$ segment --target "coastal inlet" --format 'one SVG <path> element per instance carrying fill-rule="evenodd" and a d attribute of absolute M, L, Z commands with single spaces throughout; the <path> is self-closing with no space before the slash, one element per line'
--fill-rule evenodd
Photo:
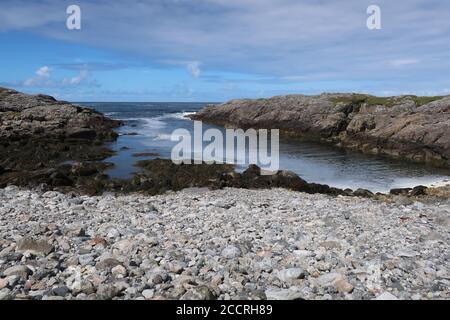
<path fill-rule="evenodd" d="M 369 155 L 356 151 L 345 150 L 329 144 L 282 137 L 280 144 L 280 169 L 293 171 L 306 181 L 323 184 L 342 189 L 348 188 L 353 189 L 362 188 L 377 192 L 387 192 L 391 189 L 411 187 L 422 185 L 444 184 L 450 180 L 450 169 L 436 168 L 421 164 L 390 159 L 384 156 Z M 157 158 L 170 158 L 172 148 L 178 143 L 171 140 L 171 135 L 174 130 L 182 128 L 187 130 L 193 134 L 194 124 L 187 116 L 191 116 L 205 107 L 207 103 L 82 103 L 82 105 L 93 108 L 109 117 L 123 121 L 124 125 L 116 130 L 119 134 L 118 140 L 108 145 L 118 153 L 104 161 L 115 163 L 113 167 L 107 170 L 107 174 L 115 178 L 127 178 L 140 169 L 135 166 L 136 161 Z M 203 123 L 203 131 L 214 127 L 224 131 L 223 127 Z M 246 167 L 237 167 L 238 172 Z"/>

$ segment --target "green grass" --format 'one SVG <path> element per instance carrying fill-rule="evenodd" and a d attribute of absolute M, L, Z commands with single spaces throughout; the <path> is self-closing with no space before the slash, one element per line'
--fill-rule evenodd
<path fill-rule="evenodd" d="M 370 106 L 381 105 L 389 107 L 402 103 L 402 101 L 410 99 L 413 100 L 416 106 L 421 106 L 429 103 L 443 98 L 443 96 L 431 96 L 419 97 L 414 95 L 410 95 L 401 97 L 378 97 L 369 95 L 359 94 L 353 94 L 352 96 L 344 97 L 346 96 L 331 98 L 331 101 L 335 104 L 341 103 L 348 104 L 353 104 L 360 105 L 364 103 Z"/>

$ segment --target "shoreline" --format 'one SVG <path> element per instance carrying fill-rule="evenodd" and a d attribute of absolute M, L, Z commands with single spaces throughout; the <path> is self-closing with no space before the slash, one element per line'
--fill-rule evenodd
<path fill-rule="evenodd" d="M 270 178 L 263 178 L 258 172 L 259 168 L 249 168 L 247 173 L 232 173 L 226 165 L 215 167 L 192 167 L 190 171 L 185 168 L 180 169 L 163 160 L 143 161 L 139 162 L 147 169 L 128 179 L 115 179 L 107 176 L 107 170 L 112 164 L 104 161 L 115 153 L 106 144 L 118 138 L 117 129 L 123 122 L 107 118 L 102 114 L 91 109 L 78 106 L 43 95 L 29 95 L 7 89 L 1 89 L 2 97 L 0 101 L 1 139 L 0 149 L 2 156 L 0 160 L 0 187 L 11 185 L 18 185 L 31 188 L 40 186 L 44 189 L 69 192 L 73 191 L 90 194 L 101 194 L 106 191 L 119 192 L 147 191 L 151 194 L 162 193 L 168 190 L 178 190 L 190 187 L 210 187 L 214 189 L 227 187 L 262 188 L 284 187 L 290 189 L 312 193 L 335 194 L 372 197 L 374 193 L 364 189 L 355 190 L 334 188 L 324 184 L 311 183 L 288 171 L 281 171 Z M 159 169 L 171 177 L 169 181 L 158 173 Z M 201 116 L 205 111 L 199 111 L 194 117 Z M 409 188 L 402 188 L 401 192 L 410 192 Z M 183 177 L 177 177 L 181 170 Z"/>
<path fill-rule="evenodd" d="M 450 290 L 450 239 L 447 231 L 450 224 L 450 201 L 448 197 L 438 202 L 404 201 L 404 197 L 398 196 L 391 203 L 364 198 L 301 193 L 282 189 L 260 190 L 233 189 L 211 190 L 195 188 L 153 196 L 132 193 L 127 195 L 80 196 L 10 187 L 0 190 L 0 214 L 2 237 L 0 244 L 0 299 L 47 299 L 51 300 L 74 299 L 221 299 L 301 299 L 316 300 L 339 299 L 448 299 Z"/>

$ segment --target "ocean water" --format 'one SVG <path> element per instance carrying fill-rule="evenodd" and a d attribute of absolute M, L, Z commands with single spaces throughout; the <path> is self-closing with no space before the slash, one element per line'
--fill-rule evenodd
<path fill-rule="evenodd" d="M 450 170 L 433 168 L 421 165 L 353 152 L 318 143 L 289 140 L 280 140 L 280 169 L 285 169 L 293 171 L 309 182 L 321 183 L 340 188 L 364 188 L 376 192 L 386 192 L 392 188 L 411 187 L 422 184 L 427 185 L 439 184 L 450 182 Z M 172 148 L 179 142 L 171 141 L 171 134 L 176 129 L 185 129 L 192 133 L 195 124 L 184 116 L 194 113 L 204 107 L 206 103 L 79 103 L 82 105 L 93 108 L 114 119 L 124 120 L 125 125 L 117 129 L 120 136 L 116 142 L 111 143 L 110 147 L 118 153 L 105 161 L 112 162 L 116 165 L 106 173 L 112 177 L 125 178 L 140 170 L 133 165 L 139 160 L 151 159 L 157 156 L 134 156 L 138 153 L 147 153 L 156 154 L 161 158 L 170 158 Z M 223 128 L 203 124 L 203 129 L 216 128 L 223 130 Z M 246 167 L 239 166 L 236 170 L 242 170 Z"/>

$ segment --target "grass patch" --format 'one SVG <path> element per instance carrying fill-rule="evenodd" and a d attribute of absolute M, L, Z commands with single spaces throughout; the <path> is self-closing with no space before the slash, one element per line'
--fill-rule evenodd
<path fill-rule="evenodd" d="M 354 94 L 350 96 L 333 97 L 331 100 L 334 104 L 343 103 L 347 105 L 353 104 L 358 105 L 366 104 L 370 106 L 381 105 L 391 107 L 395 105 L 400 104 L 407 100 L 413 100 L 416 106 L 421 106 L 443 98 L 443 96 L 429 96 L 419 97 L 414 95 L 410 95 L 398 97 L 378 97 L 369 95 L 359 94 Z"/>

